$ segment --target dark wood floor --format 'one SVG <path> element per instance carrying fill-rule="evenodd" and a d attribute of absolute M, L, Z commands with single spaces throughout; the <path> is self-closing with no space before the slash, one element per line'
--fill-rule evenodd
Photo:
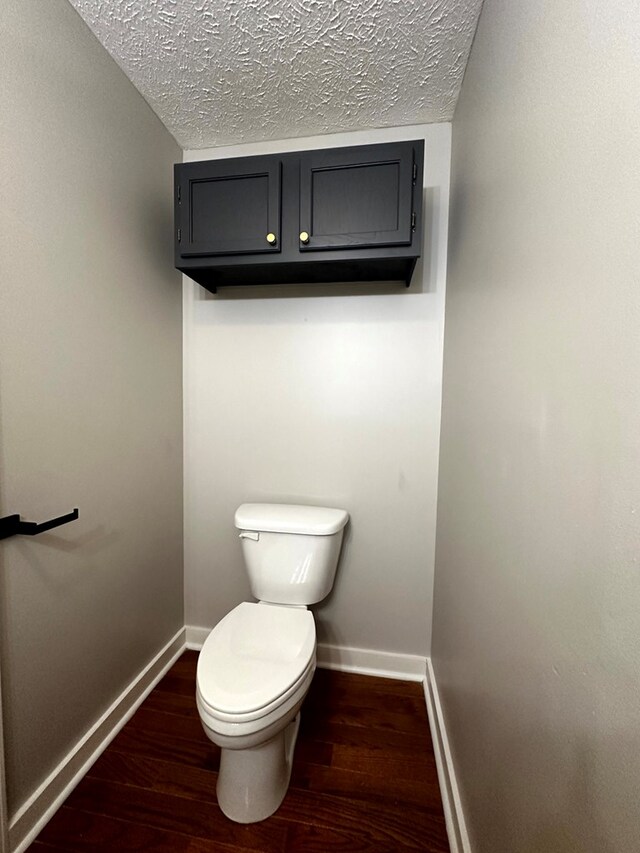
<path fill-rule="evenodd" d="M 304 706 L 290 789 L 278 813 L 261 823 L 245 826 L 228 821 L 218 809 L 215 791 L 220 752 L 203 734 L 194 701 L 196 652 L 185 652 L 75 789 L 29 849 L 33 853 L 60 851 L 179 853 L 273 853 L 343 851 L 353 853 L 415 850 L 442 853 L 449 851 L 422 686 L 412 683 L 318 670 Z"/>

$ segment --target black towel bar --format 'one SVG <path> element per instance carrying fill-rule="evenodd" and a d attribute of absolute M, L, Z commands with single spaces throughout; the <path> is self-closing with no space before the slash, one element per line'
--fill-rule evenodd
<path fill-rule="evenodd" d="M 79 515 L 79 511 L 77 507 L 73 511 L 67 514 L 41 523 L 22 521 L 19 514 L 10 515 L 0 519 L 0 540 L 15 535 L 24 535 L 33 536 L 72 521 L 78 519 Z"/>

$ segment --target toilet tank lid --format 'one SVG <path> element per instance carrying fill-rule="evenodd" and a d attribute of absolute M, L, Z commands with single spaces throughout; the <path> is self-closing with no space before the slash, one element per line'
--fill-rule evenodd
<path fill-rule="evenodd" d="M 245 503 L 238 508 L 235 515 L 235 525 L 238 529 L 255 531 L 313 535 L 319 536 L 335 534 L 345 526 L 350 516 L 345 510 L 332 508 L 283 504 Z"/>

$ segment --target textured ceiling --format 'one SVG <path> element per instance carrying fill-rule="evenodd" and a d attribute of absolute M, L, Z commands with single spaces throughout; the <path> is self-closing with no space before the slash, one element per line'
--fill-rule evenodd
<path fill-rule="evenodd" d="M 195 148 L 350 130 L 450 120 L 453 114 L 482 0 L 69 0 L 182 146 Z"/>

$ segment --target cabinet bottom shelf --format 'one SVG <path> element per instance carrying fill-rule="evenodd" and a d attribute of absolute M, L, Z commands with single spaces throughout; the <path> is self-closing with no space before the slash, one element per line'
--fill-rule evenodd
<path fill-rule="evenodd" d="M 409 286 L 417 258 L 385 258 L 379 259 L 360 260 L 356 263 L 347 261 L 325 261 L 297 263 L 270 264 L 266 266 L 246 265 L 200 269 L 177 264 L 177 268 L 212 293 L 216 293 L 218 288 L 227 286 L 282 285 L 299 284 L 303 286 L 320 283 L 363 282 L 394 282 L 400 285 Z"/>

